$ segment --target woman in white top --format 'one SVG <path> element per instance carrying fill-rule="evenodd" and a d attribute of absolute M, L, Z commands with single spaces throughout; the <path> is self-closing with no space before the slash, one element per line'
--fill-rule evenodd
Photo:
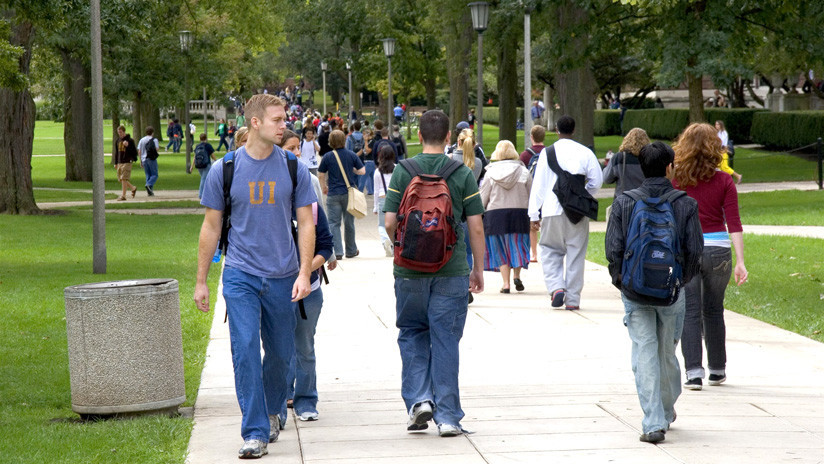
<path fill-rule="evenodd" d="M 715 127 L 717 131 L 717 134 L 722 143 L 722 147 L 726 152 L 729 142 L 729 138 L 728 133 L 725 129 L 724 121 L 718 120 L 715 123 Z"/>
<path fill-rule="evenodd" d="M 374 204 L 374 213 L 378 215 L 378 231 L 387 257 L 393 257 L 393 242 L 388 235 L 385 228 L 385 214 L 383 209 L 388 186 L 390 182 L 395 166 L 396 155 L 394 150 L 390 144 L 383 144 L 378 150 L 376 157 L 377 168 L 374 172 L 373 176 L 374 184 L 374 191 L 376 200 Z"/>
<path fill-rule="evenodd" d="M 318 155 L 320 148 L 318 144 L 315 140 L 315 130 L 313 126 L 310 125 L 306 127 L 304 140 L 300 141 L 300 151 L 301 155 L 300 160 L 306 164 L 310 171 L 317 176 L 319 163 L 319 159 Z"/>

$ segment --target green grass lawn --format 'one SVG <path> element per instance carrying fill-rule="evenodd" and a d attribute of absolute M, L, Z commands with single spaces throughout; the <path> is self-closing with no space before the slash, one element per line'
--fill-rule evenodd
<path fill-rule="evenodd" d="M 53 190 L 35 189 L 34 192 L 35 199 L 37 203 L 52 202 L 79 201 L 92 201 L 92 192 L 79 192 L 63 190 Z M 105 197 L 107 200 L 116 198 L 119 196 L 115 194 L 106 194 Z"/>
<path fill-rule="evenodd" d="M 747 283 L 737 287 L 732 277 L 725 298 L 725 308 L 763 321 L 824 343 L 824 275 L 821 258 L 824 254 L 824 240 L 817 239 L 771 236 L 744 235 L 746 261 L 749 278 Z M 604 233 L 591 233 L 587 253 L 587 259 L 603 265 L 607 265 L 604 253 Z"/>
<path fill-rule="evenodd" d="M 107 214 L 108 271 L 106 275 L 91 274 L 91 212 L 71 211 L 61 215 L 5 216 L 0 223 L 0 247 L 3 251 L 3 264 L 0 268 L 0 305 L 3 309 L 3 322 L 0 326 L 0 395 L 0 455 L 19 463 L 66 462 L 77 463 L 180 463 L 184 461 L 192 423 L 190 419 L 157 417 L 79 424 L 71 408 L 63 287 L 82 283 L 141 278 L 174 278 L 179 280 L 187 406 L 194 404 L 204 362 L 211 317 L 196 310 L 191 300 L 196 269 L 196 248 L 202 216 L 139 216 Z M 219 272 L 213 269 L 210 279 L 213 304 Z"/>

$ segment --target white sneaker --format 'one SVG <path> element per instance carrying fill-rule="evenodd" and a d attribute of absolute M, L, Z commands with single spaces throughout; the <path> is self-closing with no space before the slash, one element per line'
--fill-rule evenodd
<path fill-rule="evenodd" d="M 313 412 L 308 411 L 301 413 L 298 417 L 299 420 L 304 421 L 317 421 L 318 419 L 318 412 Z"/>
<path fill-rule="evenodd" d="M 464 433 L 460 427 L 453 425 L 443 423 L 445 424 L 438 424 L 439 435 L 442 437 L 452 437 L 461 435 Z"/>
<path fill-rule="evenodd" d="M 407 426 L 407 431 L 416 431 L 428 429 L 428 421 L 433 418 L 432 406 L 429 401 L 423 401 L 413 406 Z"/>
<path fill-rule="evenodd" d="M 268 444 L 261 440 L 255 439 L 245 441 L 243 446 L 239 449 L 238 456 L 241 459 L 255 459 L 260 458 L 264 455 L 268 454 Z"/>
<path fill-rule="evenodd" d="M 383 245 L 385 252 L 385 256 L 388 257 L 393 257 L 394 255 L 393 246 L 391 241 L 389 240 L 383 240 Z"/>

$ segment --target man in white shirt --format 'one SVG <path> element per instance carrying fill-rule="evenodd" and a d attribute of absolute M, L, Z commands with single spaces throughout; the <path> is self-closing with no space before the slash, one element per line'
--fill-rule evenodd
<path fill-rule="evenodd" d="M 589 220 L 586 216 L 577 223 L 573 223 L 567 216 L 553 191 L 558 176 L 549 167 L 546 148 L 540 152 L 535 169 L 535 173 L 529 200 L 528 213 L 534 230 L 540 230 L 539 252 L 545 280 L 545 284 L 552 297 L 552 308 L 559 308 L 565 304 L 567 310 L 580 310 L 580 297 L 583 286 L 583 278 L 589 231 Z M 593 196 L 603 183 L 602 171 L 592 150 L 571 139 L 575 126 L 575 120 L 568 116 L 562 116 L 556 124 L 559 140 L 553 145 L 559 166 L 564 170 L 575 175 L 586 175 L 586 190 Z"/>
<path fill-rule="evenodd" d="M 149 196 L 154 196 L 154 186 L 158 177 L 158 170 L 157 157 L 159 146 L 157 139 L 153 135 L 154 130 L 150 125 L 145 130 L 146 135 L 138 141 L 138 149 L 141 166 L 144 170 L 146 177 L 146 181 L 145 188 Z M 149 144 L 153 145 L 154 149 L 150 155 Z"/>

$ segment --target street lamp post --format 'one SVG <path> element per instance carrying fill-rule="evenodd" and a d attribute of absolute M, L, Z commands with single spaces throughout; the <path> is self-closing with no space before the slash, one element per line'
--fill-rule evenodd
<path fill-rule="evenodd" d="M 188 70 L 188 53 L 191 43 L 191 32 L 187 30 L 183 30 L 179 32 L 180 46 L 181 51 L 186 58 L 187 64 L 184 74 L 184 100 L 183 121 L 184 135 L 186 142 L 186 172 L 191 174 L 191 157 L 193 141 L 189 128 L 189 93 Z"/>
<path fill-rule="evenodd" d="M 393 110 L 391 80 L 392 82 L 391 65 L 391 59 L 395 51 L 395 38 L 386 38 L 382 39 L 383 45 L 384 53 L 387 58 L 388 68 L 388 91 L 387 106 L 388 110 L 387 117 L 387 127 L 389 127 L 391 132 L 393 117 L 392 119 Z"/>
<path fill-rule="evenodd" d="M 531 86 L 531 23 L 530 15 L 533 8 L 528 5 L 525 6 L 524 27 L 524 95 L 523 99 L 524 103 L 524 138 L 525 148 L 530 146 L 530 133 L 533 125 L 531 117 L 531 95 L 532 91 Z"/>
<path fill-rule="evenodd" d="M 101 12 L 99 0 L 91 0 L 90 7 L 91 66 L 92 70 L 91 77 L 92 127 L 93 198 L 93 274 L 105 274 L 107 270 L 107 259 L 105 225 L 105 172 L 103 124 L 102 58 L 101 35 Z"/>
<path fill-rule="evenodd" d="M 349 110 L 349 114 L 347 115 L 347 119 L 350 120 L 350 124 L 352 123 L 351 119 L 354 107 L 353 103 L 352 82 L 352 75 L 351 64 L 348 60 L 346 63 L 346 68 L 348 72 L 348 88 Z"/>
<path fill-rule="evenodd" d="M 322 60 L 321 65 L 323 76 L 322 80 L 323 84 L 323 113 L 325 117 L 327 111 L 326 94 L 326 78 L 327 64 L 324 60 L 323 62 Z"/>
<path fill-rule="evenodd" d="M 482 36 L 483 32 L 487 29 L 488 24 L 489 4 L 486 2 L 473 2 L 468 4 L 471 10 L 473 27 L 478 33 L 477 82 L 476 133 L 476 142 L 483 145 L 483 60 L 482 47 L 483 43 Z"/>

